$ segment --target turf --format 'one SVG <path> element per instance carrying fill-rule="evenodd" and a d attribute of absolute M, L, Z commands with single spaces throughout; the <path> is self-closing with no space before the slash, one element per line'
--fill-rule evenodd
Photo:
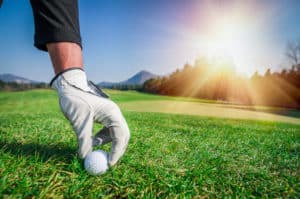
<path fill-rule="evenodd" d="M 281 122 L 247 120 L 162 113 L 129 111 L 124 106 L 123 111 L 131 130 L 131 138 L 129 147 L 126 153 L 119 163 L 105 174 L 99 177 L 90 176 L 83 170 L 82 163 L 76 155 L 77 146 L 75 136 L 69 124 L 59 110 L 56 94 L 52 91 L 46 90 L 35 90 L 26 92 L 0 93 L 0 197 L 35 198 L 115 198 L 123 197 L 134 198 L 153 198 L 157 197 L 166 198 L 194 198 L 244 197 L 249 198 L 254 197 L 273 198 L 277 197 L 290 198 L 300 198 L 300 125 Z M 129 92 L 108 91 L 112 97 L 119 104 L 145 100 L 152 101 L 167 99 L 163 97 Z M 108 150 L 110 146 L 105 146 L 101 148 Z M 101 126 L 97 125 L 95 130 Z"/>

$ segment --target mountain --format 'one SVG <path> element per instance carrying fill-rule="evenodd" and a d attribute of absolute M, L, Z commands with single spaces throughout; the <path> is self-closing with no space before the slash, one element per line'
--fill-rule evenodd
<path fill-rule="evenodd" d="M 124 81 L 118 82 L 101 82 L 97 84 L 101 87 L 111 87 L 115 85 L 141 85 L 146 81 L 152 78 L 158 77 L 158 75 L 156 75 L 147 71 L 143 70 L 134 75 L 128 79 Z"/>
<path fill-rule="evenodd" d="M 14 82 L 18 84 L 32 84 L 39 83 L 39 82 L 27 79 L 23 77 L 18 76 L 11 74 L 0 74 L 0 80 L 7 83 L 11 83 Z"/>
<path fill-rule="evenodd" d="M 119 83 L 124 84 L 131 84 L 135 85 L 135 84 L 139 85 L 144 83 L 146 81 L 150 79 L 159 76 L 154 74 L 153 74 L 147 71 L 143 70 L 144 71 L 141 71 L 136 74 L 130 78 L 125 81 Z"/>

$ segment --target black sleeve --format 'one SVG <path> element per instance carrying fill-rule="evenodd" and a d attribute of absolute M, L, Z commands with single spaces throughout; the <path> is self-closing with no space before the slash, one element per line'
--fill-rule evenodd
<path fill-rule="evenodd" d="M 77 0 L 30 0 L 33 12 L 35 29 L 34 40 L 34 44 L 38 49 L 42 50 L 47 51 L 46 44 L 56 42 L 71 42 L 76 43 L 82 47 L 81 42 L 80 29 L 79 25 L 78 2 Z"/>

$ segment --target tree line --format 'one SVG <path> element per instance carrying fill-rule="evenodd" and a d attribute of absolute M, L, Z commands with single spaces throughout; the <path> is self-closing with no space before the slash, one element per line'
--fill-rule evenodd
<path fill-rule="evenodd" d="M 28 84 L 13 82 L 5 82 L 1 80 L 0 81 L 0 90 L 3 91 L 19 91 L 32 89 L 45 88 L 49 88 L 49 85 L 46 83 L 34 83 Z"/>
<path fill-rule="evenodd" d="M 106 86 L 105 88 L 113 89 L 118 90 L 124 90 L 122 91 L 133 90 L 142 91 L 143 85 L 139 84 L 123 84 L 119 83 L 121 84 L 114 84 L 110 86 Z"/>
<path fill-rule="evenodd" d="M 262 105 L 277 106 L 295 108 L 300 108 L 300 42 L 295 45 L 289 44 L 286 51 L 286 55 L 291 62 L 291 67 L 283 69 L 279 72 L 273 72 L 269 69 L 261 76 L 257 71 L 249 78 L 239 76 L 235 71 L 232 63 L 225 60 L 213 63 L 205 57 L 196 60 L 195 65 L 185 64 L 182 69 L 178 69 L 169 75 L 148 80 L 143 85 L 142 90 L 145 92 L 164 95 L 177 96 L 193 97 L 205 99 L 218 100 L 231 103 L 250 105 Z"/>
<path fill-rule="evenodd" d="M 233 72 L 217 71 L 213 69 L 208 69 L 200 65 L 196 65 L 192 66 L 187 63 L 182 70 L 177 70 L 168 76 L 151 79 L 145 82 L 143 86 L 143 91 L 150 93 L 165 95 L 176 96 L 194 97 L 199 98 L 217 100 L 239 104 L 256 105 L 265 105 L 289 107 L 296 108 L 300 108 L 300 65 L 294 66 L 290 69 L 285 69 L 280 72 L 274 72 L 273 74 L 269 68 L 264 75 L 260 75 L 256 72 L 251 78 L 243 78 Z"/>

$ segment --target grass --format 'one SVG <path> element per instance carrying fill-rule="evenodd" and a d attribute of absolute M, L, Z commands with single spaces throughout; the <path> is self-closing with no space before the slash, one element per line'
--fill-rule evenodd
<path fill-rule="evenodd" d="M 246 120 L 190 115 L 129 111 L 124 105 L 123 112 L 130 126 L 132 136 L 127 152 L 118 164 L 101 177 L 94 177 L 87 174 L 84 170 L 81 162 L 76 155 L 76 138 L 70 126 L 59 110 L 56 94 L 52 91 L 46 90 L 35 90 L 26 92 L 0 93 L 0 197 L 33 198 L 117 198 L 122 197 L 137 198 L 153 198 L 157 197 L 180 198 L 207 197 L 212 198 L 229 196 L 233 197 L 294 198 L 300 198 L 300 125 L 283 122 Z M 152 102 L 163 100 L 171 100 L 170 98 L 130 92 L 124 92 L 108 91 L 113 99 L 121 105 L 129 102 L 136 103 L 142 100 Z M 108 150 L 110 146 L 104 146 L 103 149 Z M 173 101 L 181 101 L 177 98 Z"/>

